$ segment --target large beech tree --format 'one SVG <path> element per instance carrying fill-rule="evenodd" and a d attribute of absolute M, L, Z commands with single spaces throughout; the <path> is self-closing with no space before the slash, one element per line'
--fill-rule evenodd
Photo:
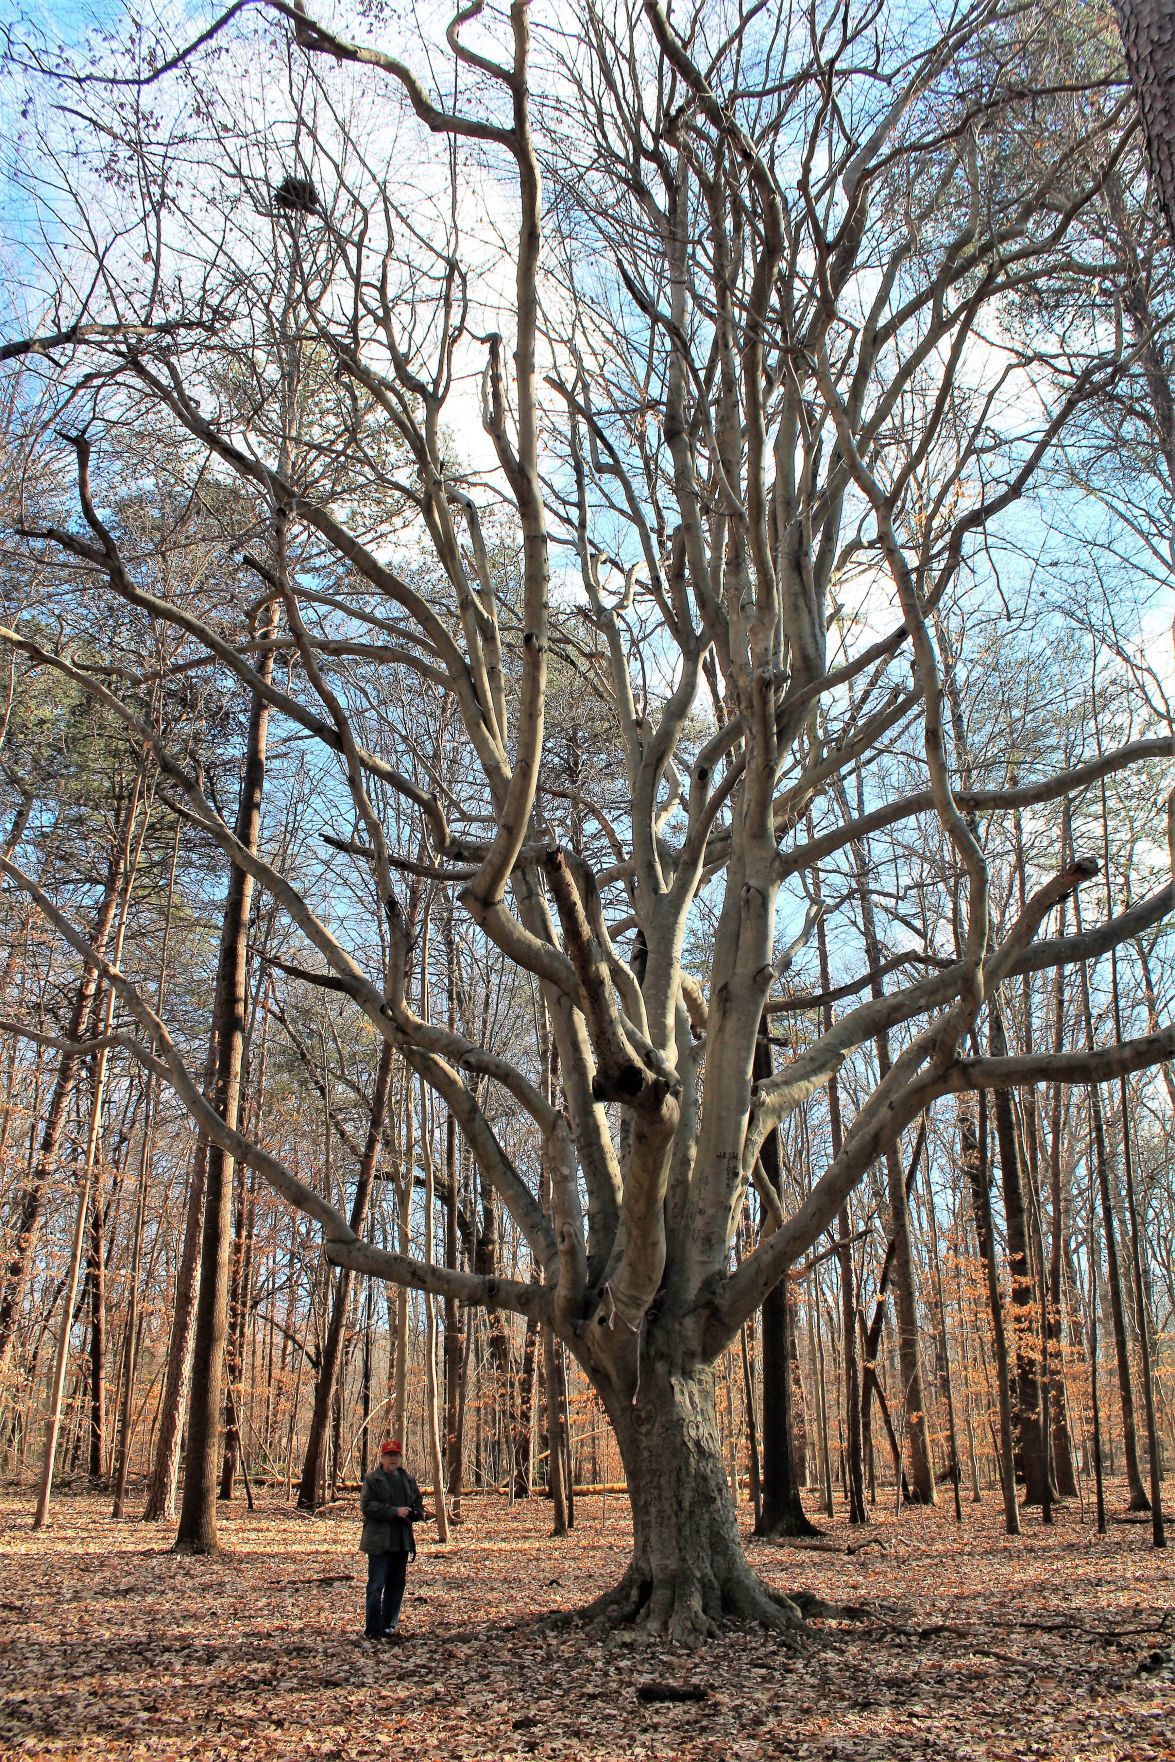
<path fill-rule="evenodd" d="M 712 1365 L 764 1298 L 831 1227 L 859 1180 L 940 1096 L 1039 1082 L 1103 1083 L 1175 1053 L 1173 1027 L 1097 1049 L 978 1057 L 986 1003 L 1008 979 L 1100 954 L 1160 922 L 1173 904 L 1169 875 L 1119 916 L 1049 936 L 1049 916 L 1097 870 L 1092 856 L 1063 853 L 1061 806 L 1102 777 L 1171 752 L 1164 727 L 1066 769 L 1029 776 L 992 730 L 964 788 L 950 736 L 936 630 L 960 597 L 995 593 L 990 556 L 1067 428 L 1136 366 L 1114 308 L 1115 266 L 1082 221 L 1135 149 L 1106 26 L 1077 6 L 984 0 L 927 8 L 577 3 L 550 31 L 523 0 L 499 16 L 475 1 L 418 54 L 282 0 L 223 14 L 194 45 L 137 47 L 112 84 L 79 73 L 67 110 L 82 199 L 114 206 L 99 177 L 118 180 L 118 236 L 65 252 L 42 325 L 9 345 L 57 427 L 87 425 L 93 471 L 73 520 L 29 501 L 21 542 L 184 642 L 176 667 L 209 669 L 269 707 L 272 773 L 284 741 L 321 753 L 325 867 L 315 874 L 241 838 L 201 773 L 162 738 L 144 706 L 161 683 L 152 662 L 103 671 L 19 622 L 4 637 L 25 659 L 92 690 L 159 765 L 162 797 L 280 909 L 303 939 L 305 970 L 328 975 L 445 1108 L 534 1263 L 532 1281 L 448 1269 L 363 1241 L 335 1204 L 218 1115 L 190 1071 L 181 1040 L 13 856 L 0 867 L 119 995 L 124 1042 L 173 1086 L 208 1137 L 318 1221 L 335 1265 L 549 1325 L 585 1370 L 615 1427 L 633 1506 L 634 1556 L 597 1615 L 692 1641 L 729 1615 L 786 1627 L 800 1619 L 746 1564 L 719 1444 Z M 233 480 L 253 501 L 251 579 L 278 607 L 272 673 L 258 664 L 245 595 L 218 608 L 153 593 L 102 505 L 128 431 L 166 435 L 181 481 Z M 414 1002 L 405 890 L 414 878 L 441 888 L 506 976 L 541 999 L 541 1045 L 512 1060 Z M 792 995 L 787 972 L 825 910 L 838 973 L 851 947 L 845 899 L 812 907 L 810 878 L 893 831 L 930 851 L 938 908 L 875 910 L 876 962 L 824 997 Z M 768 1139 L 842 1070 L 840 1141 L 826 1164 L 804 1169 L 794 1207 L 762 1169 Z M 1020 911 L 997 911 L 986 830 L 1017 811 L 1032 818 L 1031 884 Z M 406 686 L 446 700 L 456 786 L 426 765 L 391 711 Z M 580 689 L 595 765 L 548 742 L 548 678 L 565 732 Z M 511 1158 L 484 1102 L 489 1093 L 527 1120 L 534 1165 Z M 791 1009 L 796 1022 L 771 1070 L 754 1067 L 763 1027 Z M 735 1233 L 753 1210 L 758 1233 L 734 1264 Z M 299 395 L 274 409 L 299 351 Z M 284 533 L 281 567 L 264 550 L 276 520 Z M 1081 299 L 1035 297 L 1049 279 Z"/>

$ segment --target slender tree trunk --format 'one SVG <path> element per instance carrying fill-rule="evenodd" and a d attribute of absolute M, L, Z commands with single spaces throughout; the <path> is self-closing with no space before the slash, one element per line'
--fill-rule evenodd
<path fill-rule="evenodd" d="M 1052 1085 L 1049 1131 L 1049 1180 L 1052 1227 L 1049 1256 L 1047 1337 L 1050 1357 L 1051 1387 L 1056 1397 L 1050 1402 L 1053 1469 L 1059 1497 L 1076 1498 L 1078 1490 L 1067 1413 L 1063 1336 L 1064 1295 L 1063 1278 L 1063 1245 L 1066 1233 L 1066 1212 L 1063 1173 L 1063 1137 L 1064 1104 L 1061 1084 Z M 1058 968 L 1055 981 L 1053 1050 L 1062 1052 L 1064 1043 L 1064 990 L 1063 969 Z M 1064 935 L 1066 902 L 1062 902 L 1058 934 Z"/>
<path fill-rule="evenodd" d="M 845 1412 L 845 1475 L 850 1524 L 862 1524 L 869 1521 L 865 1498 L 862 1416 L 862 1393 L 856 1325 L 857 1305 L 849 1208 L 847 1204 L 839 1211 L 837 1223 L 837 1250 L 842 1316 L 842 1333 L 845 1362 L 844 1408 Z M 838 1076 L 834 1073 L 827 1086 L 830 1120 L 830 1147 L 834 1159 L 839 1155 L 844 1141 Z M 825 915 L 821 912 L 816 923 L 821 991 L 826 995 L 832 990 Z M 824 1002 L 823 1019 L 825 1033 L 832 1031 L 833 1019 L 831 1002 Z M 818 907 L 823 903 L 818 868 L 814 873 L 814 904 Z"/>
<path fill-rule="evenodd" d="M 872 1404 L 875 1396 L 881 1408 L 891 1450 L 896 1451 L 895 1477 L 900 1485 L 902 1501 L 909 1502 L 912 1498 L 902 1455 L 886 1404 L 881 1382 L 876 1370 L 886 1313 L 886 1300 L 894 1263 L 895 1245 L 892 1235 L 888 1240 L 879 1273 L 871 1318 L 867 1329 L 859 1316 L 862 1341 L 863 1379 L 861 1406 L 863 1454 L 872 1466 L 873 1458 L 872 1423 Z M 918 1129 L 904 1181 L 904 1194 L 908 1205 L 926 1143 L 926 1125 L 923 1117 Z"/>
<path fill-rule="evenodd" d="M 1101 1202 L 1106 1256 L 1106 1276 L 1109 1293 L 1122 1417 L 1125 1466 L 1131 1511 L 1150 1510 L 1139 1467 L 1127 1328 L 1117 1244 L 1117 1233 L 1100 1091 L 1096 1084 L 1089 1089 L 1089 1104 L 1092 1122 L 1094 1159 Z M 1093 1051 L 1095 1039 L 1088 967 L 1083 961 L 1080 968 L 1080 994 L 1087 1047 Z M 1071 814 L 1067 805 L 1063 817 L 1063 847 L 1072 850 Z M 1083 927 L 1080 892 L 1073 894 L 1076 931 L 1080 935 Z"/>
<path fill-rule="evenodd" d="M 374 1282 L 368 1278 L 365 1282 L 363 1305 L 363 1337 L 360 1378 L 361 1426 L 359 1445 L 359 1472 L 361 1480 L 366 1477 L 370 1462 L 370 1425 L 372 1414 L 372 1356 L 374 1317 Z"/>
<path fill-rule="evenodd" d="M 174 1519 L 181 1444 L 191 1368 L 193 1332 L 200 1265 L 200 1253 L 208 1155 L 208 1138 L 200 1131 L 194 1147 L 185 1210 L 184 1235 L 177 1272 L 164 1387 L 146 1504 L 143 1515 L 145 1522 Z M 217 1056 L 215 1032 L 210 1041 L 204 1089 L 207 1096 L 213 1093 Z"/>
<path fill-rule="evenodd" d="M 466 1323 L 455 1299 L 446 1297 L 444 1315 L 444 1358 L 446 1401 L 445 1445 L 446 1449 L 446 1487 L 453 1522 L 461 1522 L 463 1456 Z M 450 1115 L 446 1122 L 446 1163 L 448 1186 L 445 1207 L 445 1264 L 454 1270 L 458 1269 L 458 1187 L 459 1165 L 456 1142 L 456 1124 Z"/>
<path fill-rule="evenodd" d="M 970 1185 L 977 1241 L 984 1266 L 995 1359 L 999 1423 L 998 1458 L 1007 1532 L 1012 1535 L 1021 1533 L 1016 1489 L 1013 1417 L 1007 1341 L 997 1265 L 991 1209 L 986 1096 L 980 1092 L 978 1127 L 969 1112 L 959 1109 L 959 1124 L 962 1162 Z"/>
<path fill-rule="evenodd" d="M 530 1497 L 531 1487 L 530 1458 L 538 1323 L 531 1317 L 526 1325 L 519 1378 L 518 1401 L 513 1443 L 513 1495 L 516 1500 Z"/>
<path fill-rule="evenodd" d="M 509 1438 L 513 1438 L 517 1422 L 512 1396 L 513 1388 L 510 1342 L 501 1310 L 488 1306 L 485 1313 L 493 1377 L 493 1413 L 502 1416 Z M 498 1273 L 498 1198 L 489 1183 L 483 1181 L 480 1223 L 474 1256 L 474 1269 L 484 1278 L 493 1279 Z"/>
<path fill-rule="evenodd" d="M 46 1193 L 57 1173 L 58 1158 L 73 1093 L 82 1061 L 67 1051 L 61 1055 L 39 1147 L 26 1187 L 18 1196 L 13 1208 L 15 1220 L 0 1296 L 0 1385 L 4 1378 Z M 123 812 L 113 842 L 103 894 L 91 928 L 89 941 L 99 954 L 104 954 L 114 920 L 130 854 L 133 821 L 138 809 L 138 791 L 134 791 Z M 82 969 L 64 1033 L 69 1041 L 84 1039 L 94 1010 L 98 980 L 97 969 L 87 964 Z"/>
<path fill-rule="evenodd" d="M 1092 1119 L 1094 1160 L 1102 1211 L 1102 1227 L 1106 1256 L 1106 1281 L 1109 1294 L 1123 1426 L 1123 1443 L 1130 1510 L 1149 1511 L 1150 1503 L 1143 1485 L 1139 1465 L 1126 1318 L 1122 1287 L 1105 1130 L 1099 1090 L 1094 1085 L 1088 1094 Z M 1092 1022 L 1087 976 L 1082 969 L 1082 987 L 1088 1045 L 1093 1046 Z"/>
<path fill-rule="evenodd" d="M 462 1520 L 462 1492 L 465 1373 L 467 1335 L 465 1314 L 454 1298 L 447 1296 L 444 1301 L 445 1478 L 450 1515 L 455 1524 Z M 460 1186 L 461 1167 L 455 1118 L 449 1112 L 445 1124 L 445 1164 L 447 1188 L 445 1199 L 445 1265 L 452 1270 L 459 1270 Z M 446 958 L 446 994 L 447 1024 L 451 1030 L 458 1027 L 458 956 L 450 909 L 442 921 Z M 545 1031 L 545 1016 L 540 1048 L 545 1082 L 550 1083 L 549 1037 Z"/>
<path fill-rule="evenodd" d="M 951 1472 L 956 1522 L 962 1524 L 961 1489 L 962 1475 L 947 1322 L 947 1318 L 934 1194 L 928 1174 L 926 1185 L 926 1207 L 940 1327 L 940 1335 L 951 1454 Z"/>
<path fill-rule="evenodd" d="M 90 1119 L 81 1192 L 67 1284 L 65 1305 L 52 1386 L 44 1455 L 34 1526 L 41 1529 L 46 1521 L 51 1496 L 63 1394 L 68 1365 L 68 1353 L 87 1218 L 92 1195 L 95 1208 L 101 1204 L 97 1170 L 101 1141 L 105 1086 L 110 1054 L 110 1045 L 102 1045 L 95 1055 Z M 119 845 L 110 869 L 117 872 L 121 884 L 114 893 L 118 916 L 112 953 L 114 967 L 120 964 L 142 836 L 134 849 L 134 834 L 142 797 L 144 778 L 142 770 L 138 771 L 120 827 Z M 108 989 L 103 1008 L 98 992 L 93 996 L 92 1025 L 95 1037 L 106 1037 L 114 1022 L 115 993 Z M 99 1277 L 104 1269 L 100 1235 L 93 1261 Z M 93 1338 L 93 1322 L 91 1317 L 91 1392 L 95 1388 Z M 97 1380 L 98 1397 L 104 1410 L 104 1388 Z M 114 915 L 114 906 L 103 934 L 104 942 Z M 91 1406 L 91 1446 L 92 1450 L 94 1402 Z M 97 1361 L 103 1362 L 100 1346 Z"/>
<path fill-rule="evenodd" d="M 61 1421 L 62 1403 L 69 1356 L 69 1342 L 72 1329 L 91 1189 L 92 1161 L 88 1154 L 77 1207 L 69 1267 L 63 1297 L 62 1314 L 53 1376 L 50 1388 L 45 1444 L 33 1529 L 42 1529 L 46 1524 L 51 1496 L 57 1445 Z"/>
<path fill-rule="evenodd" d="M 237 1469 L 244 1466 L 242 1429 L 243 1385 L 246 1335 L 252 1292 L 257 1185 L 256 1171 L 240 1167 L 235 1171 L 235 1216 L 225 1370 L 224 1450 L 218 1498 L 228 1502 L 233 1496 Z M 269 1016 L 263 1015 L 256 1080 L 254 1112 L 259 1125 L 264 1116 Z M 243 1469 L 250 1510 L 252 1507 L 247 1468 Z M 251 1017 L 256 1021 L 259 992 L 253 998 Z M 249 1030 L 243 1057 L 248 1061 Z"/>
<path fill-rule="evenodd" d="M 934 1505 L 937 1499 L 921 1368 L 916 1282 L 908 1210 L 908 1197 L 902 1173 L 900 1145 L 894 1141 L 884 1155 L 893 1248 L 892 1276 L 899 1358 L 910 1453 L 909 1496 L 913 1502 Z M 881 955 L 869 886 L 869 858 L 866 844 L 855 840 L 852 846 L 866 962 L 872 976 L 870 990 L 876 1000 L 885 995 L 880 977 Z M 883 1030 L 876 1039 L 879 1079 L 884 1080 L 892 1064 L 888 1032 Z M 859 768 L 857 776 L 858 813 L 865 812 Z"/>
<path fill-rule="evenodd" d="M 1100 1306 L 1095 1209 L 1091 1184 L 1088 1208 L 1088 1231 L 1090 1270 L 1090 1357 L 1091 1379 L 1090 1385 L 1095 1489 L 1096 1523 L 1098 1533 L 1104 1535 L 1108 1527 L 1105 1502 L 1099 1378 L 1099 1312 Z M 1090 1155 L 1093 1156 L 1093 1128 L 1090 1122 Z"/>
<path fill-rule="evenodd" d="M 1144 1413 L 1147 1432 L 1153 1546 L 1158 1550 L 1167 1547 L 1161 1493 L 1161 1457 L 1155 1410 L 1155 1389 L 1151 1352 L 1147 1294 L 1143 1272 L 1141 1242 L 1136 1205 L 1128 1085 L 1126 1076 L 1119 1077 L 1119 1089 L 1124 1181 L 1144 1398 Z M 1108 913 L 1112 916 L 1114 907 L 1111 873 L 1108 795 L 1104 778 L 1101 783 L 1104 875 Z M 1124 1037 L 1117 950 L 1111 949 L 1111 992 L 1115 1032 L 1119 1042 Z M 1096 713 L 1096 678 L 1093 696 L 1098 751 L 1102 750 L 1101 735 Z M 1175 28 L 1175 17 L 1168 23 Z"/>
<path fill-rule="evenodd" d="M 740 1331 L 740 1349 L 743 1377 L 744 1402 L 746 1417 L 749 1469 L 749 1485 L 754 1523 L 757 1527 L 762 1518 L 762 1488 L 758 1431 L 755 1406 L 755 1389 L 751 1345 L 753 1330 L 752 1323 L 745 1323 Z"/>
<path fill-rule="evenodd" d="M 563 1439 L 563 1415 L 555 1336 L 552 1328 L 544 1323 L 542 1327 L 544 1358 L 544 1384 L 547 1434 L 548 1486 L 553 1508 L 553 1535 L 562 1536 L 568 1534 L 569 1524 L 566 1478 L 566 1455 Z"/>
<path fill-rule="evenodd" d="M 224 1357 L 227 1328 L 233 1161 L 218 1144 L 208 1144 L 205 1199 L 188 1411 L 184 1488 L 176 1547 L 185 1552 L 214 1553 L 218 1546 L 216 1511 L 219 1429 L 224 1383 Z M 214 1005 L 214 1028 L 217 1062 L 212 1105 L 233 1130 L 239 1122 L 247 1003 L 248 928 L 253 892 L 252 877 L 235 865 L 231 867 L 220 946 Z M 265 771 L 269 705 L 258 694 L 253 699 L 235 835 L 242 846 L 251 853 L 257 849 Z M 256 664 L 264 680 L 272 676 L 273 648 L 264 645 Z M 284 513 L 278 513 L 278 573 L 284 575 Z M 276 611 L 272 603 L 264 611 L 262 638 L 271 636 L 276 625 Z"/>
<path fill-rule="evenodd" d="M 112 1516 L 118 1520 L 125 1515 L 125 1497 L 131 1447 L 134 1389 L 140 1341 L 140 1284 L 148 1189 L 154 1140 L 155 1113 L 158 1090 L 157 1080 L 152 1073 L 147 1082 L 132 1244 L 127 1337 L 121 1400 Z M 166 1001 L 169 958 L 182 820 L 177 819 L 173 839 L 156 992 L 156 1012 L 162 1017 Z"/>
<path fill-rule="evenodd" d="M 233 1497 L 241 1447 L 237 1417 L 237 1395 L 241 1366 L 239 1347 L 245 1302 L 244 1291 L 246 1255 L 247 1197 L 245 1164 L 237 1164 L 234 1169 L 228 1311 L 225 1342 L 225 1402 L 223 1418 L 224 1441 L 217 1498 L 228 1503 Z"/>
<path fill-rule="evenodd" d="M 155 1078 L 152 1072 L 148 1077 L 135 1204 L 129 1271 L 129 1290 L 124 1360 L 121 1384 L 112 1516 L 117 1519 L 125 1516 L 125 1496 L 130 1456 L 134 1389 L 137 1366 L 139 1325 L 140 1288 L 147 1193 L 153 1144 L 155 1101 Z"/>
<path fill-rule="evenodd" d="M 109 1060 L 109 1046 L 102 1046 L 95 1058 L 91 1113 L 70 1265 L 66 1280 L 65 1299 L 46 1429 L 46 1439 L 34 1528 L 42 1528 L 46 1521 L 52 1489 L 56 1450 L 61 1420 L 61 1409 L 68 1364 L 69 1339 L 72 1330 L 82 1254 L 91 1204 L 97 1204 L 95 1173 L 99 1154 L 106 1078 Z M 113 993 L 108 993 L 101 1029 L 103 1034 L 109 1033 L 113 1012 Z M 91 1451 L 93 1443 L 93 1422 L 91 1409 L 90 1432 Z"/>
<path fill-rule="evenodd" d="M 563 1460 L 564 1492 L 567 1526 L 569 1530 L 575 1527 L 575 1478 L 568 1381 L 565 1358 L 561 1342 L 556 1339 L 555 1348 L 555 1366 L 559 1411 L 559 1433 Z"/>
<path fill-rule="evenodd" d="M 425 1425 L 431 1468 L 438 1543 L 447 1543 L 449 1530 L 444 1474 L 437 1364 L 436 1309 L 433 1294 L 426 1291 L 423 1295 L 425 1375 Z M 421 1155 L 424 1174 L 424 1264 L 431 1267 L 434 1261 L 435 1194 L 435 1168 L 433 1156 L 433 1123 L 428 1086 L 422 1078 L 419 1086 Z M 420 968 L 420 1014 L 428 1022 L 430 1009 L 430 911 L 426 904 L 421 933 Z"/>
<path fill-rule="evenodd" d="M 830 1432 L 826 1391 L 825 1353 L 821 1309 L 819 1276 L 816 1272 L 811 1279 L 811 1300 L 809 1314 L 812 1319 L 811 1328 L 814 1350 L 817 1398 L 817 1412 L 820 1436 L 821 1458 L 825 1511 L 830 1520 L 835 1514 L 830 1444 Z"/>
<path fill-rule="evenodd" d="M 793 1372 L 794 1340 L 794 1301 L 790 1278 L 786 1274 L 763 1301 L 761 1362 L 763 1378 L 762 1442 L 763 1446 L 762 1506 L 754 1533 L 765 1536 L 814 1536 L 820 1533 L 804 1513 L 796 1459 Z M 764 1176 L 775 1192 L 782 1197 L 782 1185 L 778 1131 L 772 1131 L 765 1140 L 760 1160 Z M 753 1075 L 756 1082 L 772 1075 L 771 1049 L 765 1033 L 761 1028 L 755 1049 Z"/>
<path fill-rule="evenodd" d="M 1161 1495 L 1162 1468 L 1155 1405 L 1155 1386 L 1151 1353 L 1147 1295 L 1143 1274 L 1141 1245 L 1135 1193 L 1126 1079 L 1120 1079 L 1120 1094 L 1127 1215 L 1130 1237 L 1137 1323 L 1139 1333 L 1145 1421 L 1147 1432 L 1153 1545 L 1158 1550 L 1166 1547 L 1165 1523 Z M 1116 1015 L 1118 1011 L 1116 959 L 1113 983 Z"/>
<path fill-rule="evenodd" d="M 410 1294 L 407 1287 L 400 1287 L 396 1294 L 392 1420 L 393 1435 L 402 1441 L 406 1430 L 408 1399 Z M 414 1131 L 409 1092 L 406 1087 L 403 1130 L 405 1143 L 404 1172 L 398 1188 L 398 1250 L 408 1256 L 411 1252 L 410 1227 L 413 1178 Z"/>
<path fill-rule="evenodd" d="M 95 1485 L 101 1481 L 104 1469 L 106 1430 L 106 1327 L 105 1304 L 105 1215 L 100 1180 L 89 1210 L 88 1251 L 85 1290 L 89 1318 L 87 1458 L 89 1478 Z"/>
<path fill-rule="evenodd" d="M 1042 1427 L 1039 1363 L 1039 1303 L 1032 1272 L 1027 1223 L 1020 1139 L 1011 1091 L 1000 1089 L 993 1092 L 993 1106 L 1002 1180 L 1012 1298 L 1010 1311 L 1016 1362 L 1014 1424 L 1017 1460 L 1024 1480 L 1026 1504 L 1033 1505 L 1044 1503 L 1047 1453 Z M 1002 1013 L 997 996 L 988 999 L 990 1052 L 995 1057 L 1007 1056 L 1008 1048 Z"/>
<path fill-rule="evenodd" d="M 352 1278 L 350 1270 L 342 1267 L 336 1274 L 330 1314 L 316 1380 L 312 1415 L 297 1496 L 298 1507 L 312 1510 L 322 1501 L 325 1485 L 325 1448 L 329 1416 L 336 1385 L 341 1346 Z M 379 1054 L 367 1135 L 357 1177 L 349 1218 L 351 1229 L 360 1233 L 366 1216 L 382 1142 L 393 1068 L 393 1047 L 386 1041 Z"/>

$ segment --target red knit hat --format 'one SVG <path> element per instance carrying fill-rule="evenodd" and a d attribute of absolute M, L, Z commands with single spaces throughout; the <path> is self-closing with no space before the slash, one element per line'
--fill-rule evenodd
<path fill-rule="evenodd" d="M 396 1439 L 386 1439 L 381 1443 L 379 1454 L 391 1453 L 402 1454 L 402 1449 L 401 1442 Z"/>

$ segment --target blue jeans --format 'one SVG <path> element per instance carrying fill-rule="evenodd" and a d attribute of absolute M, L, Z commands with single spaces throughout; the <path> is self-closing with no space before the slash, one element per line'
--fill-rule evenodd
<path fill-rule="evenodd" d="M 368 1555 L 365 1632 L 368 1637 L 375 1637 L 396 1630 L 404 1594 L 408 1561 L 408 1551 L 402 1551 Z"/>

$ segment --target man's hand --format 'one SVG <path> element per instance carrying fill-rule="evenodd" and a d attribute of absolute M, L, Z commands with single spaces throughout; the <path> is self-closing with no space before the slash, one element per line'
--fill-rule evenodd
<path fill-rule="evenodd" d="M 395 1508 L 396 1516 L 402 1520 L 407 1520 L 410 1516 L 410 1509 L 405 1506 Z"/>

